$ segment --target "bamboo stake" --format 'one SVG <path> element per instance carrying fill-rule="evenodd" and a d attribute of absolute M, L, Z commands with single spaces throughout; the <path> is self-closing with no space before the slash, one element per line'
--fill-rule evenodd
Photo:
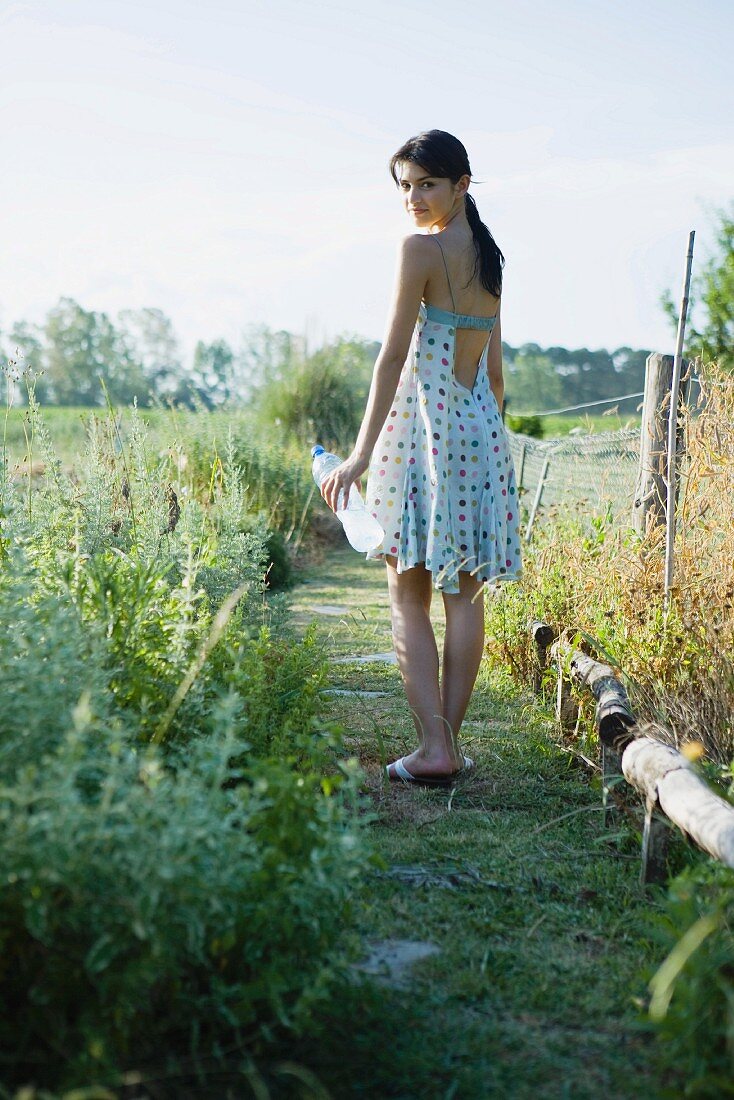
<path fill-rule="evenodd" d="M 682 355 L 688 303 L 695 231 L 691 230 L 689 235 L 685 278 L 679 316 L 676 349 L 674 360 L 668 428 L 667 491 L 666 541 L 665 570 L 664 609 L 668 610 L 673 577 L 674 554 L 676 489 L 676 455 L 678 408 Z"/>

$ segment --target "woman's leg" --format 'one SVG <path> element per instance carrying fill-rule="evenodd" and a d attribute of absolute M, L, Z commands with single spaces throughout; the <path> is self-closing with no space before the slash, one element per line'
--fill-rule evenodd
<path fill-rule="evenodd" d="M 484 600 L 482 591 L 483 585 L 468 571 L 460 571 L 458 575 L 460 590 L 458 594 L 443 593 L 446 623 L 444 642 L 441 691 L 442 697 L 442 712 L 454 738 L 457 760 L 461 760 L 458 744 L 458 736 L 476 680 L 484 647 Z"/>
<path fill-rule="evenodd" d="M 412 775 L 423 776 L 450 774 L 459 767 L 448 728 L 444 720 L 438 673 L 438 652 L 430 615 L 432 576 L 422 563 L 398 574 L 394 557 L 386 556 L 389 595 L 390 599 L 393 641 L 403 682 L 418 734 L 420 746 L 417 751 L 405 758 L 405 765 Z"/>

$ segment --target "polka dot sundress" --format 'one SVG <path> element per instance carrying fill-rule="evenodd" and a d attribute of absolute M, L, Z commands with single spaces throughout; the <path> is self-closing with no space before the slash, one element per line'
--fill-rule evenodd
<path fill-rule="evenodd" d="M 495 318 L 456 314 L 422 303 L 408 356 L 391 407 L 371 457 L 366 488 L 366 505 L 385 530 L 385 540 L 366 554 L 367 559 L 384 559 L 385 554 L 396 556 L 399 574 L 422 562 L 432 574 L 434 588 L 449 593 L 459 593 L 459 571 L 470 571 L 479 581 L 518 579 L 522 569 L 516 479 L 507 436 L 488 378 L 487 355 Z M 486 329 L 489 333 L 471 391 L 453 377 L 456 328 Z"/>

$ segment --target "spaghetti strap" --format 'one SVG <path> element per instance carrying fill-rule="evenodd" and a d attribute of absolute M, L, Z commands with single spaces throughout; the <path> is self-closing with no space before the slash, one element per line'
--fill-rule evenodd
<path fill-rule="evenodd" d="M 434 235 L 433 239 L 435 240 L 438 245 L 441 252 L 445 270 L 454 313 L 456 313 L 456 305 L 453 293 L 453 291 L 443 248 L 440 243 L 438 236 Z"/>

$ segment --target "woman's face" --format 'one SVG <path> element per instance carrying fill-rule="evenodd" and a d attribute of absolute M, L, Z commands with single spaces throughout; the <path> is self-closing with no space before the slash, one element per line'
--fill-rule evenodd
<path fill-rule="evenodd" d="M 404 206 L 411 219 L 418 228 L 431 230 L 434 226 L 443 227 L 455 209 L 457 200 L 465 194 L 468 183 L 468 177 L 462 177 L 456 185 L 448 178 L 429 175 L 426 168 L 409 161 L 398 164 L 398 183 Z"/>

